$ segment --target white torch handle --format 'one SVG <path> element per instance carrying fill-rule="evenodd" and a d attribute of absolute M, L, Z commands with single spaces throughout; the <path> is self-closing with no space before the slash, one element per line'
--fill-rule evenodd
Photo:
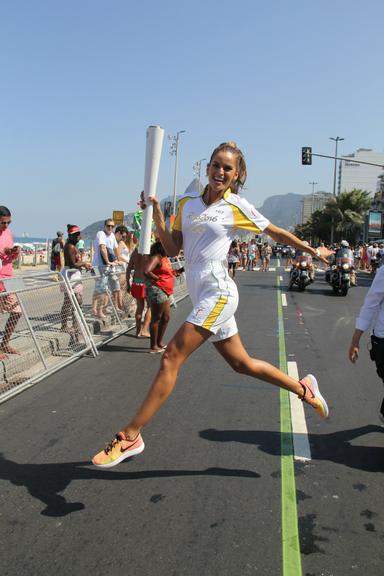
<path fill-rule="evenodd" d="M 146 153 L 145 166 L 144 189 L 144 199 L 146 202 L 146 207 L 143 214 L 138 251 L 141 254 L 150 254 L 153 207 L 147 200 L 149 196 L 156 196 L 156 192 L 164 133 L 164 130 L 158 126 L 151 126 L 147 128 L 146 139 Z"/>

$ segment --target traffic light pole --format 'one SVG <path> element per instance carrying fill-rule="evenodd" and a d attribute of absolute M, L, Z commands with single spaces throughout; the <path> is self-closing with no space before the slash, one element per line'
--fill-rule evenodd
<path fill-rule="evenodd" d="M 335 163 L 334 178 L 334 187 L 333 194 L 335 197 L 336 179 L 336 160 L 346 161 L 352 163 L 361 164 L 379 167 L 384 169 L 384 165 L 363 161 L 355 160 L 349 157 L 337 157 L 337 142 L 336 140 L 336 145 L 335 156 L 325 155 L 321 154 L 313 153 L 311 147 L 302 147 L 302 165 L 312 165 L 312 156 L 333 159 Z M 331 245 L 334 240 L 334 220 L 332 215 L 331 224 Z"/>
<path fill-rule="evenodd" d="M 362 164 L 374 166 L 384 169 L 384 165 L 364 161 L 356 160 L 353 159 L 348 157 L 344 157 L 332 156 L 314 153 L 311 153 L 311 157 L 312 156 L 327 158 L 334 159 L 336 162 L 336 160 L 340 160 L 359 164 Z"/>

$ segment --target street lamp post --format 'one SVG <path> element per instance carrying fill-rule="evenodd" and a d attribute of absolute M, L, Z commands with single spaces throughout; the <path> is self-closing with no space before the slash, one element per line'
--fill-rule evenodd
<path fill-rule="evenodd" d="M 335 150 L 334 169 L 334 174 L 333 191 L 333 195 L 335 198 L 336 194 L 336 180 L 337 164 L 338 141 L 342 141 L 345 139 L 338 136 L 336 138 L 332 137 L 329 138 L 334 141 L 335 141 Z"/>
<path fill-rule="evenodd" d="M 201 175 L 201 163 L 207 158 L 203 158 L 197 161 L 196 161 L 193 167 L 193 170 L 195 175 L 198 179 L 199 185 L 199 187 L 201 183 L 200 179 Z"/>
<path fill-rule="evenodd" d="M 314 187 L 319 183 L 315 182 L 309 182 L 310 185 L 312 185 L 312 194 L 311 211 L 311 215 L 313 214 L 314 210 Z"/>
<path fill-rule="evenodd" d="M 173 192 L 172 215 L 174 216 L 176 213 L 176 190 L 177 178 L 178 160 L 178 156 L 179 140 L 180 134 L 185 133 L 185 129 L 177 132 L 177 134 L 172 136 L 168 136 L 168 139 L 171 141 L 170 152 L 171 155 L 175 155 L 175 166 L 174 175 Z"/>
<path fill-rule="evenodd" d="M 333 195 L 334 199 L 336 196 L 336 180 L 337 164 L 337 160 L 338 142 L 343 140 L 345 139 L 338 136 L 336 138 L 332 137 L 329 138 L 334 141 L 335 141 L 335 149 L 334 170 L 334 174 L 333 191 Z M 331 232 L 331 244 L 333 244 L 334 238 L 334 220 L 332 215 Z"/>

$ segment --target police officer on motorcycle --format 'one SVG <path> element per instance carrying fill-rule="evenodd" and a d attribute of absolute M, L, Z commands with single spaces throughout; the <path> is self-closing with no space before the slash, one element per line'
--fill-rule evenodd
<path fill-rule="evenodd" d="M 332 267 L 337 263 L 338 258 L 346 257 L 350 259 L 351 263 L 350 276 L 350 286 L 357 286 L 356 279 L 356 273 L 354 267 L 354 258 L 353 253 L 351 249 L 347 240 L 342 240 L 339 245 L 336 249 L 334 254 L 329 258 L 329 267 L 326 271 L 326 281 L 330 284 Z"/>

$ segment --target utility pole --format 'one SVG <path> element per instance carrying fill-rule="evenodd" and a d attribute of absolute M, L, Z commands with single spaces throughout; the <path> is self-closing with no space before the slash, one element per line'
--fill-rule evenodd
<path fill-rule="evenodd" d="M 337 163 L 337 159 L 338 143 L 339 141 L 343 141 L 345 139 L 338 136 L 336 138 L 332 137 L 330 137 L 331 140 L 335 141 L 335 151 L 334 170 L 334 174 L 333 191 L 333 195 L 335 198 L 336 194 L 336 183 Z"/>
<path fill-rule="evenodd" d="M 309 182 L 310 185 L 312 185 L 312 196 L 311 215 L 313 214 L 314 210 L 314 187 L 319 183 L 315 182 Z"/>
<path fill-rule="evenodd" d="M 175 216 L 176 212 L 176 188 L 177 180 L 178 160 L 178 156 L 179 140 L 180 134 L 185 133 L 185 129 L 177 132 L 177 134 L 172 136 L 168 136 L 168 139 L 171 141 L 170 152 L 171 155 L 175 155 L 175 168 L 174 173 L 173 192 L 172 215 Z"/>
<path fill-rule="evenodd" d="M 337 158 L 338 142 L 343 140 L 345 139 L 338 136 L 336 138 L 332 137 L 329 138 L 334 141 L 335 141 L 335 152 L 334 169 L 334 173 L 333 192 L 333 197 L 336 198 L 336 182 L 337 162 Z M 334 240 L 334 219 L 332 215 L 331 226 L 331 244 L 333 244 Z"/>
<path fill-rule="evenodd" d="M 199 185 L 200 187 L 201 182 L 200 177 L 201 179 L 201 163 L 207 158 L 203 158 L 197 161 L 196 161 L 193 167 L 193 170 L 195 175 L 198 179 Z"/>

